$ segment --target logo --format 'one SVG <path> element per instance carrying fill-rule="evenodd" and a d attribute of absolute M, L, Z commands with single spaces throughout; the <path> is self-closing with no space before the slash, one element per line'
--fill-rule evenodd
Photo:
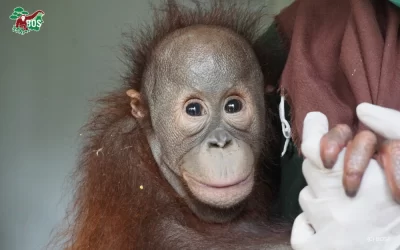
<path fill-rule="evenodd" d="M 15 23 L 12 28 L 12 31 L 18 34 L 23 35 L 32 31 L 34 31 L 38 32 L 43 24 L 44 23 L 43 18 L 45 14 L 42 10 L 38 10 L 33 13 L 34 14 L 29 14 L 29 12 L 24 10 L 22 7 L 18 7 L 14 8 L 13 13 L 8 17 L 12 20 L 15 20 Z"/>

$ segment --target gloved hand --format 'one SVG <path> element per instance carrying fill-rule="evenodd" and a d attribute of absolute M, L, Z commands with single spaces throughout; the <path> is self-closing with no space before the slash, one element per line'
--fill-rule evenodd
<path fill-rule="evenodd" d="M 345 147 L 340 153 L 335 165 L 330 169 L 325 169 L 320 156 L 320 143 L 322 136 L 328 132 L 328 122 L 326 116 L 318 112 L 310 112 L 304 120 L 303 142 L 301 148 L 305 158 L 303 165 L 303 173 L 309 185 L 301 191 L 299 199 L 303 213 L 297 217 L 293 226 L 291 242 L 292 246 L 295 250 L 318 250 L 329 249 L 348 250 L 366 249 L 393 250 L 400 247 L 400 205 L 393 200 L 389 186 L 383 170 L 375 160 L 371 159 L 364 175 L 357 195 L 352 199 L 345 194 L 342 181 Z M 393 122 L 388 120 L 381 108 L 367 104 L 362 104 L 356 109 L 360 119 L 378 133 L 390 138 L 394 134 L 393 129 L 398 131 Z M 400 120 L 400 112 L 390 110 L 392 114 L 390 119 L 396 119 Z M 393 131 L 388 134 L 383 131 Z M 393 112 L 397 112 L 397 119 Z"/>

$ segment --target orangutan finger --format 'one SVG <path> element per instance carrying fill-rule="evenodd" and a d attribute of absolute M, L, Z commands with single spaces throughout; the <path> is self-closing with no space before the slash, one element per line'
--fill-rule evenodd
<path fill-rule="evenodd" d="M 357 134 L 354 138 L 349 144 L 346 151 L 344 161 L 344 166 L 343 183 L 346 194 L 351 197 L 355 196 L 360 186 L 362 177 L 368 165 L 370 160 L 373 156 L 376 150 L 377 142 L 377 137 L 372 131 L 365 130 Z"/>
<path fill-rule="evenodd" d="M 351 139 L 353 137 L 351 128 L 348 125 L 342 124 L 337 125 L 322 137 L 320 143 L 320 153 L 321 159 L 325 168 L 331 169 L 337 161 L 338 156 L 341 151 L 347 144 Z"/>
<path fill-rule="evenodd" d="M 379 162 L 383 167 L 390 187 L 394 198 L 396 202 L 400 203 L 400 140 L 388 140 L 383 142 L 379 150 Z"/>

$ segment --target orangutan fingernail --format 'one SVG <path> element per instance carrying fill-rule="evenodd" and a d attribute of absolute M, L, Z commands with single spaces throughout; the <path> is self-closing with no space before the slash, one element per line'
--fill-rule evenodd
<path fill-rule="evenodd" d="M 361 183 L 362 175 L 361 175 L 357 173 L 348 173 L 345 178 L 346 182 L 344 185 L 345 185 L 345 192 L 347 196 L 351 197 L 355 197 L 358 191 L 360 183 Z"/>
<path fill-rule="evenodd" d="M 339 124 L 332 129 L 321 138 L 320 147 L 320 155 L 325 168 L 332 168 L 336 162 L 339 154 L 349 141 L 352 137 L 352 132 L 349 126 L 343 124 Z"/>
<path fill-rule="evenodd" d="M 379 162 L 383 167 L 385 171 L 388 181 L 390 187 L 392 191 L 393 196 L 396 202 L 400 203 L 400 140 L 389 140 L 382 143 L 379 152 Z"/>
<path fill-rule="evenodd" d="M 357 194 L 361 183 L 362 177 L 368 165 L 370 160 L 373 156 L 376 150 L 377 138 L 375 134 L 366 130 L 362 131 L 356 135 L 351 143 L 349 143 L 345 156 L 344 162 L 344 166 L 343 183 L 345 191 L 348 196 L 353 197 Z"/>

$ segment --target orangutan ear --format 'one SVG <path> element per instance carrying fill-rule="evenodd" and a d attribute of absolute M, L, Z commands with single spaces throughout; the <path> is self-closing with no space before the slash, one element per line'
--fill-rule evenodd
<path fill-rule="evenodd" d="M 145 114 L 145 111 L 143 103 L 141 98 L 140 93 L 135 90 L 131 89 L 129 89 L 126 93 L 131 99 L 130 105 L 131 107 L 131 112 L 133 116 L 137 119 L 141 119 L 144 118 Z"/>

